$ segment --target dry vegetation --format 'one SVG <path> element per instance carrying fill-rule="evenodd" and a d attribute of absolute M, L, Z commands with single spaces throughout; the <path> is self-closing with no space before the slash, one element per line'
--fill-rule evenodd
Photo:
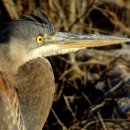
<path fill-rule="evenodd" d="M 56 85 L 56 90 L 54 102 L 49 116 L 46 124 L 43 129 L 46 130 L 130 130 L 130 111 L 129 113 L 130 105 L 130 55 L 129 44 L 122 45 L 99 48 L 77 52 L 76 54 L 72 54 L 61 56 L 57 56 L 49 58 L 54 70 Z M 32 10 L 38 8 L 45 10 L 49 17 L 53 22 L 59 31 L 68 31 L 80 33 L 95 33 L 112 34 L 130 36 L 130 0 L 14 0 L 14 2 L 11 0 L 2 0 L 0 3 L 0 22 L 2 23 L 8 21 L 12 19 L 18 19 L 23 14 L 28 14 L 32 13 Z"/>

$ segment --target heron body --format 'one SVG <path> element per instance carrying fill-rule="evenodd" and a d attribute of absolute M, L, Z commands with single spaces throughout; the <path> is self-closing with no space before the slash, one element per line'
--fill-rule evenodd
<path fill-rule="evenodd" d="M 0 71 L 1 69 L 0 76 L 0 130 L 41 130 L 45 122 L 49 112 L 53 100 L 55 87 L 53 71 L 47 59 L 42 57 L 42 55 L 35 56 L 31 56 L 30 50 L 34 49 L 42 44 L 43 44 L 43 39 L 36 39 L 39 38 L 43 38 L 44 34 L 51 35 L 54 33 L 55 29 L 52 23 L 46 17 L 43 12 L 40 12 L 40 16 L 38 17 L 32 15 L 24 18 L 24 19 L 5 24 L 1 29 L 0 32 Z"/>

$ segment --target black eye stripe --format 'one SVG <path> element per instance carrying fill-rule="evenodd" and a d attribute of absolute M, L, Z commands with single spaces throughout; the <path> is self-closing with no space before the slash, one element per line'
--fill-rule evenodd
<path fill-rule="evenodd" d="M 44 34 L 43 33 L 39 33 L 38 37 L 39 36 L 42 36 L 43 38 Z"/>

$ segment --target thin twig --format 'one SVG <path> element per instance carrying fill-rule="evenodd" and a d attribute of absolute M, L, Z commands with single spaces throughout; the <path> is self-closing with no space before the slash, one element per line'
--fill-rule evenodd
<path fill-rule="evenodd" d="M 62 130 L 67 130 L 67 129 L 64 125 L 60 120 L 57 115 L 53 109 L 51 109 L 52 112 L 60 126 L 64 129 Z"/>
<path fill-rule="evenodd" d="M 102 125 L 104 130 L 108 130 L 107 129 L 102 118 L 100 113 L 98 112 L 97 112 L 99 119 Z"/>
<path fill-rule="evenodd" d="M 19 19 L 19 15 L 16 8 L 15 3 L 14 4 L 13 0 L 2 0 L 3 3 L 6 9 L 9 14 L 10 18 L 13 20 Z"/>

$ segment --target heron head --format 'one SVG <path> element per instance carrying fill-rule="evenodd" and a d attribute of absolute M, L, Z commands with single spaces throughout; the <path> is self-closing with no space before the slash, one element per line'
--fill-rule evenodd
<path fill-rule="evenodd" d="M 104 35 L 90 34 L 92 35 L 80 34 L 75 34 L 64 32 L 58 32 L 55 28 L 54 26 L 49 20 L 43 11 L 39 10 L 37 15 L 24 16 L 23 19 L 18 20 L 7 23 L 1 27 L 0 32 L 0 47 L 3 48 L 3 52 L 7 53 L 9 58 L 15 60 L 13 61 L 18 61 L 19 58 L 19 60 L 24 59 L 23 61 L 26 62 L 27 60 L 43 56 L 43 57 L 61 54 L 70 53 L 68 52 L 73 52 L 89 47 L 102 46 L 114 44 L 118 44 L 122 42 L 130 41 L 130 39 L 125 37 L 112 36 Z"/>

